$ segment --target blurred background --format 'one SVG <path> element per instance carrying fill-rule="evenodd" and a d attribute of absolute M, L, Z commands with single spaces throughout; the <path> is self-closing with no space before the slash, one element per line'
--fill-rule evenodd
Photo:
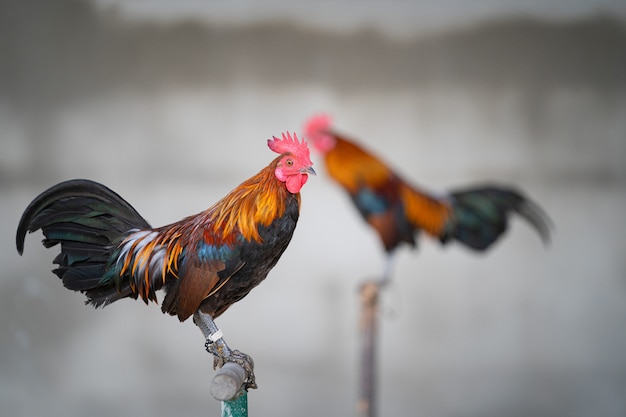
<path fill-rule="evenodd" d="M 104 183 L 122 195 L 154 225 L 163 225 L 205 209 L 274 158 L 264 141 L 287 130 L 300 132 L 305 119 L 318 111 L 333 114 L 336 127 L 383 157 L 414 183 L 436 192 L 488 179 L 517 185 L 543 206 L 555 223 L 553 242 L 546 248 L 528 226 L 515 218 L 509 234 L 483 257 L 454 245 L 444 248 L 422 238 L 418 251 L 401 250 L 393 284 L 383 297 L 380 351 L 380 415 L 415 416 L 626 416 L 626 29 L 624 1 L 519 1 L 497 0 L 418 2 L 337 2 L 63 1 L 5 0 L 0 1 L 0 261 L 0 403 L 5 416 L 218 416 L 219 405 L 208 392 L 214 372 L 201 335 L 193 324 L 162 315 L 158 306 L 125 300 L 99 311 L 83 305 L 84 296 L 67 291 L 50 271 L 55 253 L 40 246 L 41 233 L 28 237 L 24 257 L 16 255 L 14 236 L 22 210 L 40 191 L 64 179 L 89 178 Z M 327 177 L 316 155 L 318 175 L 304 187 L 300 222 L 292 243 L 266 281 L 217 321 L 230 345 L 253 356 L 259 389 L 249 393 L 250 415 L 280 416 L 356 415 L 359 283 L 380 273 L 384 258 L 374 233 L 366 228 L 347 199 Z"/>

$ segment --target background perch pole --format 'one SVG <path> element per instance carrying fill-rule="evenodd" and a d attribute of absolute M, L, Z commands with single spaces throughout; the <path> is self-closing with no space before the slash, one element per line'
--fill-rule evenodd
<path fill-rule="evenodd" d="M 375 417 L 377 413 L 377 400 L 376 396 L 377 380 L 377 364 L 376 357 L 378 317 L 378 308 L 379 282 L 371 281 L 367 281 L 360 287 L 361 315 L 359 323 L 360 327 L 361 347 L 360 366 L 361 372 L 360 379 L 359 396 L 357 407 L 359 414 L 366 417 Z"/>

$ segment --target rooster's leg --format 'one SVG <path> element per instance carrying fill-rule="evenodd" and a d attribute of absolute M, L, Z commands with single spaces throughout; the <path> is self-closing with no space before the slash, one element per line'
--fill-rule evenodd
<path fill-rule="evenodd" d="M 240 365 L 246 372 L 247 377 L 244 383 L 244 389 L 253 389 L 257 388 L 255 377 L 253 370 L 253 362 L 250 356 L 237 350 L 231 350 L 222 337 L 222 332 L 218 328 L 210 315 L 197 311 L 194 315 L 194 321 L 203 333 L 206 339 L 205 349 L 214 356 L 214 368 L 221 368 L 227 362 L 232 362 Z"/>
<path fill-rule="evenodd" d="M 393 268 L 395 251 L 391 251 L 387 252 L 382 276 L 379 282 L 379 287 L 383 287 L 391 281 L 392 272 Z"/>

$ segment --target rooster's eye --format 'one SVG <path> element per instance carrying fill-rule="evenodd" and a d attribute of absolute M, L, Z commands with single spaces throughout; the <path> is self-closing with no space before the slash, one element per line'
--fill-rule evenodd
<path fill-rule="evenodd" d="M 293 166 L 293 162 L 294 163 L 292 159 L 287 159 L 286 161 L 286 165 L 289 167 Z"/>

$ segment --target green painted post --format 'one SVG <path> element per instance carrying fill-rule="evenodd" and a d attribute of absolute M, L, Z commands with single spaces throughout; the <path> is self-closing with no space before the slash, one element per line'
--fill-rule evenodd
<path fill-rule="evenodd" d="M 243 387 L 246 377 L 246 372 L 241 365 L 233 362 L 227 362 L 219 370 L 212 381 L 211 388 L 211 393 L 214 398 L 221 401 L 222 417 L 247 417 L 248 413 L 247 398 L 247 390 Z"/>
<path fill-rule="evenodd" d="M 236 397 L 230 400 L 226 401 L 222 401 L 221 406 L 221 417 L 248 417 L 247 391 L 242 389 L 242 393 Z"/>
<path fill-rule="evenodd" d="M 222 417 L 248 417 L 247 392 L 244 384 L 249 376 L 241 364 L 234 362 L 226 362 L 221 367 L 212 380 L 210 389 L 211 393 L 216 400 L 221 401 L 221 412 Z M 194 321 L 203 333 L 205 339 L 209 340 L 212 335 L 216 334 L 219 330 L 210 316 L 197 311 L 194 315 Z M 232 352 L 221 337 L 212 343 L 220 344 L 218 347 L 230 355 Z M 247 357 L 251 370 L 253 366 L 252 358 Z M 208 352 L 215 354 L 207 348 Z M 254 381 L 253 374 L 252 381 Z"/>

